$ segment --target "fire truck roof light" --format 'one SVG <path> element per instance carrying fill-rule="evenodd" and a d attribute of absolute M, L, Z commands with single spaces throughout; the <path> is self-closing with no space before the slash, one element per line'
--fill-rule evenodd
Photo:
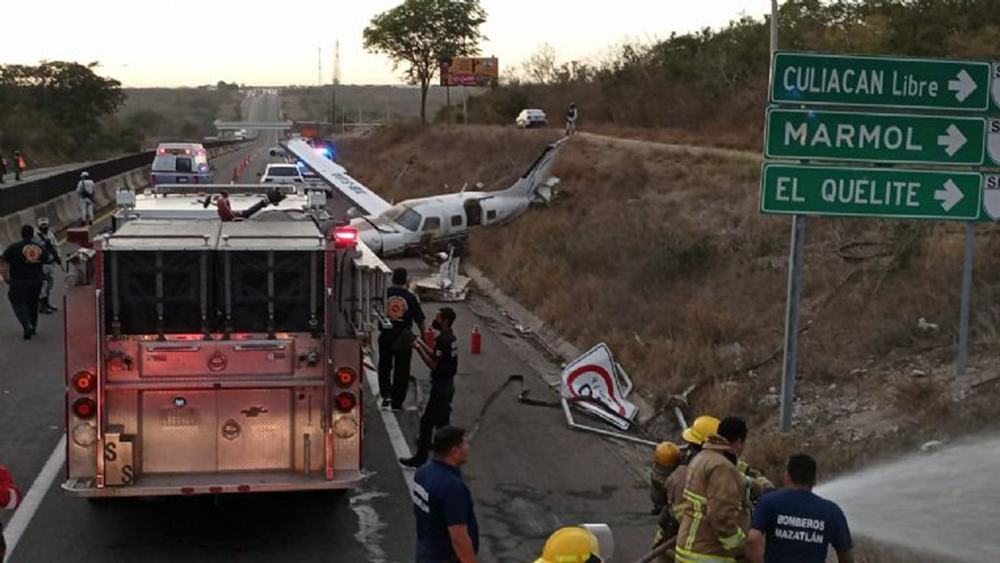
<path fill-rule="evenodd" d="M 336 248 L 344 248 L 356 246 L 359 236 L 357 229 L 345 226 L 335 227 L 333 235 Z"/>

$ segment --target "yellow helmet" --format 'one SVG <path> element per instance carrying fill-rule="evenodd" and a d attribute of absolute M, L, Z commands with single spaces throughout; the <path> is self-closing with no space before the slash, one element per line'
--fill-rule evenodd
<path fill-rule="evenodd" d="M 658 469 L 670 469 L 676 466 L 680 460 L 681 454 L 680 448 L 672 442 L 666 441 L 658 444 L 655 449 L 654 454 L 654 467 Z"/>
<path fill-rule="evenodd" d="M 582 527 L 563 527 L 552 534 L 545 543 L 541 557 L 536 559 L 534 563 L 601 563 L 598 541 L 594 535 Z"/>
<path fill-rule="evenodd" d="M 720 422 L 720 420 L 711 416 L 701 416 L 696 418 L 692 425 L 685 430 L 682 436 L 684 440 L 692 444 L 701 445 L 706 441 L 709 435 L 717 433 Z"/>

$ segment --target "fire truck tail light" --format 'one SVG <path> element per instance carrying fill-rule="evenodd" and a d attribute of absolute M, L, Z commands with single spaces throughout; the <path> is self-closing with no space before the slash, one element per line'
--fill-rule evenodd
<path fill-rule="evenodd" d="M 333 429 L 336 436 L 342 439 L 349 439 L 355 436 L 357 433 L 359 425 L 355 417 L 349 414 L 337 416 L 333 424 Z"/>
<path fill-rule="evenodd" d="M 74 414 L 79 418 L 84 419 L 88 419 L 94 416 L 96 412 L 96 404 L 92 398 L 79 398 L 73 403 L 72 408 Z"/>
<path fill-rule="evenodd" d="M 338 410 L 342 412 L 348 412 L 354 409 L 357 403 L 357 399 L 352 393 L 346 392 L 342 392 L 336 396 L 335 403 Z"/>
<path fill-rule="evenodd" d="M 91 371 L 82 370 L 74 374 L 72 381 L 73 386 L 79 393 L 89 393 L 94 390 L 96 383 L 95 375 Z"/>
<path fill-rule="evenodd" d="M 351 227 L 341 226 L 334 229 L 333 237 L 335 244 L 335 248 L 346 248 L 356 246 L 359 236 L 357 229 Z"/>
<path fill-rule="evenodd" d="M 347 366 L 343 366 L 336 371 L 335 378 L 337 385 L 344 388 L 351 386 L 357 381 L 357 374 L 355 370 Z"/>

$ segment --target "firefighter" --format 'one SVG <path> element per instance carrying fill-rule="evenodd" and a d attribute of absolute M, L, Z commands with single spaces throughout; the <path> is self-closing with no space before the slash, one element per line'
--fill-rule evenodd
<path fill-rule="evenodd" d="M 394 270 L 392 276 L 392 286 L 387 289 L 386 312 L 391 324 L 390 328 L 382 330 L 379 336 L 379 359 L 378 363 L 379 393 L 382 399 L 381 405 L 384 409 L 390 407 L 395 411 L 401 411 L 407 394 L 409 383 L 413 340 L 412 327 L 415 322 L 418 326 L 422 335 L 424 331 L 425 316 L 418 300 L 407 288 L 407 269 L 400 267 Z"/>
<path fill-rule="evenodd" d="M 534 563 L 601 563 L 600 548 L 598 540 L 591 532 L 582 527 L 573 526 L 559 529 L 548 538 L 544 546 L 542 554 Z"/>
<path fill-rule="evenodd" d="M 431 370 L 431 389 L 430 396 L 420 420 L 420 427 L 417 452 L 411 458 L 400 458 L 400 463 L 409 467 L 419 467 L 427 461 L 434 429 L 450 425 L 451 404 L 455 393 L 454 378 L 457 372 L 457 348 L 455 335 L 452 329 L 456 316 L 454 310 L 449 307 L 444 307 L 438 311 L 431 327 L 438 331 L 433 349 L 421 338 L 414 339 L 412 346 Z"/>
<path fill-rule="evenodd" d="M 658 547 L 664 542 L 669 541 L 676 536 L 683 509 L 683 492 L 685 486 L 688 466 L 694 457 L 701 449 L 702 445 L 709 435 L 716 433 L 719 425 L 719 419 L 711 416 L 703 415 L 695 419 L 694 423 L 685 430 L 682 435 L 687 447 L 678 461 L 678 465 L 663 482 L 663 491 L 662 496 L 658 497 L 664 499 L 659 515 L 657 530 L 654 540 L 654 548 Z M 659 559 L 665 563 L 671 560 L 665 553 Z"/>
<path fill-rule="evenodd" d="M 7 467 L 0 465 L 0 510 L 15 510 L 23 499 L 21 491 L 15 484 Z M 0 525 L 0 561 L 4 560 L 6 553 L 6 544 L 3 537 L 2 530 L 2 525 Z"/>
<path fill-rule="evenodd" d="M 39 307 L 39 312 L 45 314 L 55 313 L 58 309 L 51 305 L 49 300 L 54 283 L 54 275 L 55 265 L 62 266 L 62 258 L 59 251 L 59 246 L 54 234 L 49 228 L 49 219 L 45 217 L 40 217 L 37 222 L 38 228 L 36 240 L 45 251 L 43 262 L 43 284 L 40 292 Z"/>
<path fill-rule="evenodd" d="M 37 328 L 39 295 L 41 291 L 45 250 L 34 239 L 34 228 L 30 225 L 23 225 L 21 231 L 22 240 L 7 247 L 2 255 L 3 270 L 0 274 L 9 280 L 8 298 L 16 316 L 23 329 L 23 338 L 28 341 L 36 332 Z"/>
<path fill-rule="evenodd" d="M 13 159 L 13 166 L 15 174 L 15 181 L 22 181 L 21 175 L 26 168 L 26 161 L 18 150 L 15 150 L 12 155 Z"/>
<path fill-rule="evenodd" d="M 740 419 L 728 418 L 720 422 L 717 433 L 709 435 L 701 451 L 692 461 L 687 470 L 687 481 L 684 491 L 683 511 L 676 543 L 676 563 L 736 563 L 736 558 L 742 556 L 746 532 L 742 526 L 742 504 L 744 497 L 744 480 L 737 467 L 738 458 L 731 447 L 741 450 L 747 434 L 746 425 Z"/>

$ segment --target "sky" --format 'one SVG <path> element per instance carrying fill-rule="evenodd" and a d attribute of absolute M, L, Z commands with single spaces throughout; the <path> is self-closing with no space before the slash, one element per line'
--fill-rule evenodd
<path fill-rule="evenodd" d="M 211 0 L 170 2 L 142 0 L 49 0 L 18 3 L 15 21 L 6 16 L 0 39 L 0 64 L 37 64 L 40 60 L 100 61 L 99 74 L 119 79 L 126 87 L 171 86 L 194 86 L 224 81 L 255 85 L 318 84 L 321 48 L 323 83 L 330 82 L 335 41 L 339 41 L 341 84 L 395 84 L 403 81 L 388 57 L 367 53 L 362 46 L 362 32 L 374 16 L 399 4 L 403 0 L 295 0 L 288 2 L 249 0 Z M 599 57 L 623 41 L 649 41 L 706 27 L 717 28 L 742 15 L 759 17 L 770 10 L 770 0 L 614 0 L 594 10 L 581 0 L 480 0 L 488 16 L 481 30 L 490 39 L 482 44 L 482 55 L 498 57 L 501 70 L 517 66 L 547 42 L 555 48 L 560 62 Z"/>

